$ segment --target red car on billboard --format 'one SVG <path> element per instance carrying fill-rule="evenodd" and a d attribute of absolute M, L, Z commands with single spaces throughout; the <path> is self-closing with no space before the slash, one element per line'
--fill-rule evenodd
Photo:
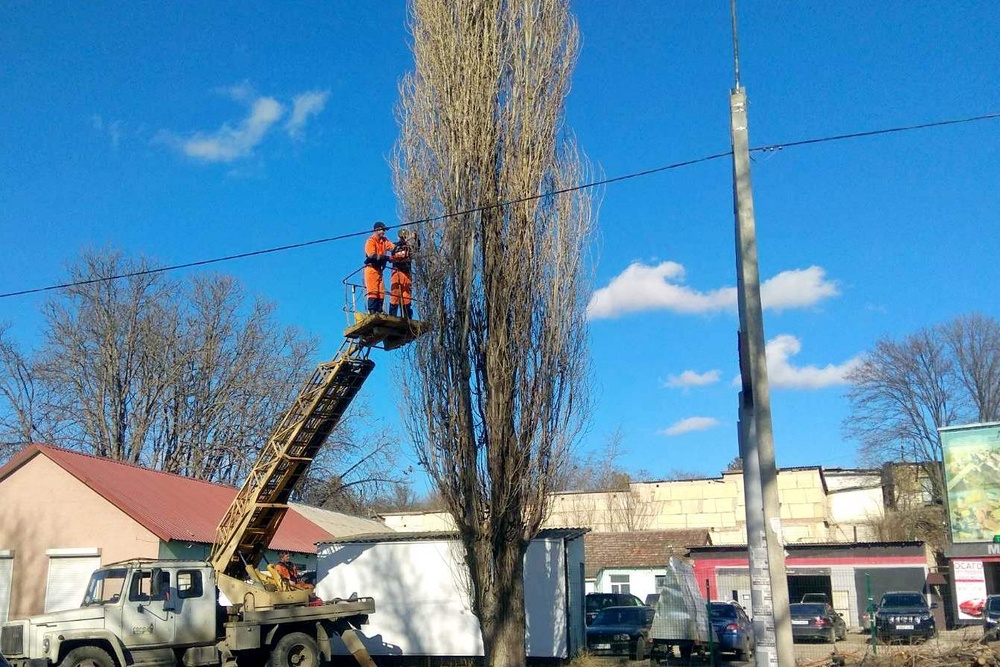
<path fill-rule="evenodd" d="M 962 601 L 959 605 L 959 610 L 966 615 L 978 618 L 982 616 L 985 605 L 985 600 L 979 598 Z"/>

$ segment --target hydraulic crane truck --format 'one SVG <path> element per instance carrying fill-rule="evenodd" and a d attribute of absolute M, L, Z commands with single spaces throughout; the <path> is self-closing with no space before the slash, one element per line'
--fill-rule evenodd
<path fill-rule="evenodd" d="M 336 358 L 318 366 L 268 440 L 247 479 L 219 525 L 209 561 L 136 559 L 106 565 L 93 572 L 81 607 L 5 623 L 0 634 L 0 650 L 15 667 L 237 667 L 267 662 L 270 667 L 317 667 L 321 658 L 331 659 L 331 638 L 338 635 L 362 667 L 375 667 L 356 630 L 375 610 L 374 599 L 367 597 L 321 601 L 312 597 L 309 591 L 292 589 L 272 570 L 264 573 L 257 568 L 288 507 L 287 503 L 295 487 L 373 369 L 369 354 L 372 347 L 390 350 L 409 343 L 426 329 L 421 322 L 379 314 L 357 315 Z"/>

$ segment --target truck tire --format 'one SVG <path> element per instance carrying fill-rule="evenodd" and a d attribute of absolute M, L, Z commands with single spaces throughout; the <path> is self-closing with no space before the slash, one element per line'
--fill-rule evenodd
<path fill-rule="evenodd" d="M 300 632 L 294 632 L 281 637 L 272 651 L 268 663 L 269 667 L 320 667 L 320 655 L 316 641 L 307 634 Z"/>
<path fill-rule="evenodd" d="M 115 667 L 115 662 L 112 658 L 104 649 L 94 646 L 80 646 L 70 651 L 59 664 L 59 667 Z"/>

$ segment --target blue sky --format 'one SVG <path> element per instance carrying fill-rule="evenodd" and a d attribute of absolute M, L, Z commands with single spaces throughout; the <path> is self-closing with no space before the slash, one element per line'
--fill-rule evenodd
<path fill-rule="evenodd" d="M 411 65 L 403 2 L 273 3 L 15 3 L 5 6 L 0 28 L 0 231 L 0 293 L 59 283 L 83 247 L 107 245 L 174 264 L 367 230 L 374 219 L 397 220 L 387 158 L 397 133 L 394 112 L 398 80 Z M 843 438 L 840 425 L 849 412 L 842 375 L 882 334 L 897 337 L 975 310 L 997 317 L 1000 120 L 755 153 L 752 169 L 772 392 L 776 458 L 780 466 L 854 466 L 856 444 Z M 625 466 L 661 477 L 677 469 L 716 475 L 736 453 L 736 317 L 731 162 L 722 159 L 609 185 L 602 195 L 590 324 L 595 407 L 583 447 L 600 447 L 612 431 L 621 429 Z M 748 95 L 752 147 L 1000 112 L 996 2 L 741 2 L 739 18 L 741 79 Z M 733 78 L 728 1 L 619 2 L 587 0 L 574 3 L 584 40 L 566 116 L 582 147 L 609 178 L 729 150 L 728 101 Z M 278 305 L 278 318 L 321 337 L 324 357 L 336 352 L 343 324 L 341 279 L 361 263 L 361 238 L 217 265 Z M 0 299 L 0 318 L 27 347 L 38 340 L 42 294 Z M 385 418 L 371 427 L 399 429 L 392 387 L 393 356 L 375 352 L 379 365 L 363 396 Z"/>

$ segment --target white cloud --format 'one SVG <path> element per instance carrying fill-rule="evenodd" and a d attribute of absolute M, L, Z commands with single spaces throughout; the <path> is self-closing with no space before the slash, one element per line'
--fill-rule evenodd
<path fill-rule="evenodd" d="M 860 357 L 856 356 L 839 364 L 828 364 L 821 368 L 813 365 L 797 367 L 791 363 L 791 359 L 801 351 L 801 342 L 794 335 L 782 334 L 767 342 L 766 347 L 769 386 L 775 388 L 802 389 L 820 389 L 832 386 L 849 384 L 846 377 L 860 362 Z M 740 376 L 733 379 L 733 386 L 740 386 Z"/>
<path fill-rule="evenodd" d="M 709 417 L 690 417 L 681 420 L 662 430 L 658 431 L 658 435 L 675 436 L 691 432 L 707 430 L 715 427 L 719 425 L 719 420 Z"/>
<path fill-rule="evenodd" d="M 837 283 L 825 279 L 825 270 L 817 265 L 808 268 L 785 271 L 766 281 L 761 286 L 761 300 L 763 309 L 778 310 L 811 306 L 824 299 L 839 295 Z"/>
<path fill-rule="evenodd" d="M 708 292 L 699 292 L 683 285 L 685 270 L 681 264 L 667 260 L 655 266 L 648 266 L 638 262 L 633 263 L 611 281 L 608 286 L 595 291 L 588 305 L 588 316 L 592 319 L 615 317 L 626 313 L 648 310 L 669 310 L 682 313 L 703 313 L 727 309 L 736 303 L 735 288 L 725 288 Z"/>
<path fill-rule="evenodd" d="M 294 97 L 291 115 L 285 126 L 287 133 L 294 138 L 300 138 L 306 123 L 310 117 L 319 114 L 324 108 L 329 97 L 329 91 L 320 91 L 316 90 L 303 93 Z"/>
<path fill-rule="evenodd" d="M 684 285 L 685 269 L 680 263 L 665 261 L 653 267 L 637 262 L 630 265 L 606 286 L 595 291 L 588 305 L 588 318 L 593 319 L 610 318 L 633 312 L 652 310 L 666 310 L 683 314 L 700 314 L 736 310 L 737 294 L 735 287 L 723 287 L 707 291 L 698 291 Z M 761 284 L 762 308 L 776 310 L 810 306 L 839 293 L 836 283 L 825 279 L 825 271 L 820 266 L 785 271 Z"/>
<path fill-rule="evenodd" d="M 262 141 L 269 130 L 281 117 L 284 112 L 283 106 L 272 97 L 259 97 L 252 103 L 249 115 L 235 127 L 225 124 L 212 134 L 206 135 L 198 133 L 187 139 L 180 141 L 180 148 L 186 155 L 208 162 L 230 162 L 252 154 L 254 148 Z"/>
<path fill-rule="evenodd" d="M 705 386 L 717 382 L 720 377 L 720 371 L 716 370 L 712 370 L 700 374 L 691 370 L 686 370 L 677 376 L 669 376 L 665 386 L 673 388 L 685 388 L 697 386 Z"/>
<path fill-rule="evenodd" d="M 256 91 L 247 80 L 241 83 L 226 87 L 215 88 L 214 92 L 227 96 L 236 101 L 245 102 L 252 102 L 257 96 Z"/>

